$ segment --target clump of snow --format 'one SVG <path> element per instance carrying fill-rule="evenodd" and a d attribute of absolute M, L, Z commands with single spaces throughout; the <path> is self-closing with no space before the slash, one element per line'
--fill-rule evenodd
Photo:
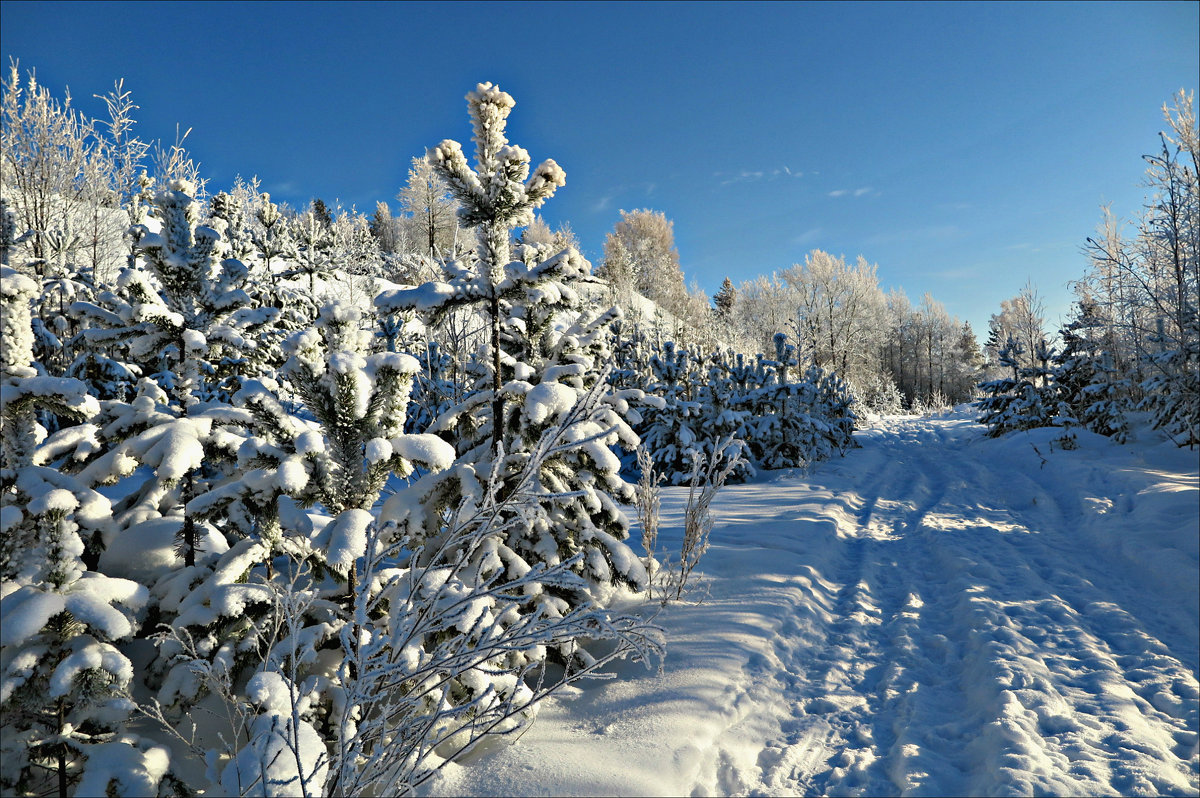
<path fill-rule="evenodd" d="M 303 455 L 311 453 L 319 453 L 325 451 L 325 443 L 324 438 L 320 431 L 314 430 L 307 430 L 298 435 L 295 441 L 295 446 L 297 453 Z"/>
<path fill-rule="evenodd" d="M 325 551 L 327 563 L 334 569 L 345 572 L 352 567 L 356 559 L 364 555 L 366 551 L 367 533 L 374 520 L 370 512 L 360 509 L 349 509 L 342 512 L 316 536 L 314 543 Z"/>
<path fill-rule="evenodd" d="M 29 512 L 35 515 L 43 515 L 51 513 L 57 513 L 68 514 L 78 507 L 78 502 L 71 492 L 61 489 L 53 489 L 31 499 L 28 505 Z"/>
<path fill-rule="evenodd" d="M 184 345 L 186 351 L 191 354 L 202 354 L 206 352 L 208 347 L 207 341 L 204 335 L 198 331 L 189 329 L 182 330 L 182 338 Z"/>
<path fill-rule="evenodd" d="M 254 720 L 249 731 L 249 741 L 220 774 L 220 787 L 228 795 L 259 796 L 319 795 L 329 766 L 328 754 L 321 737 L 311 724 L 299 718 L 301 711 L 298 706 L 293 713 L 293 701 L 300 702 L 299 689 L 275 671 L 256 673 L 247 685 L 247 693 L 260 708 L 260 713 Z"/>
<path fill-rule="evenodd" d="M 444 471 L 452 465 L 456 456 L 454 447 L 434 434 L 414 434 L 393 438 L 390 442 L 394 452 L 404 459 L 418 464 L 432 471 Z"/>
<path fill-rule="evenodd" d="M 280 463 L 276 473 L 276 483 L 281 491 L 288 493 L 296 493 L 303 489 L 308 482 L 309 476 L 301 457 L 295 456 L 288 456 Z"/>
<path fill-rule="evenodd" d="M 75 789 L 76 796 L 97 796 L 115 794 L 123 796 L 153 798 L 159 794 L 159 785 L 170 769 L 170 755 L 167 748 L 139 738 L 135 735 L 126 735 L 116 740 L 91 746 L 82 777 Z"/>
<path fill-rule="evenodd" d="M 394 451 L 390 441 L 384 438 L 374 438 L 366 442 L 364 449 L 364 454 L 369 464 L 374 464 L 388 460 L 392 456 Z"/>
<path fill-rule="evenodd" d="M 65 609 L 65 604 L 62 594 L 44 591 L 34 586 L 25 585 L 10 593 L 6 593 L 0 605 L 0 646 L 7 649 L 26 645 L 30 639 L 39 634 L 52 617 Z"/>
<path fill-rule="evenodd" d="M 556 418 L 570 411 L 578 400 L 578 392 L 569 386 L 554 382 L 542 382 L 532 388 L 525 396 L 524 411 L 531 424 L 540 425 L 552 418 Z"/>
<path fill-rule="evenodd" d="M 80 635 L 73 639 L 71 645 L 72 651 L 55 668 L 50 677 L 48 694 L 50 698 L 60 698 L 71 693 L 74 687 L 76 678 L 86 671 L 93 670 L 101 670 L 113 675 L 120 684 L 128 683 L 132 677 L 132 666 L 128 659 L 110 644 L 97 641 L 86 635 Z"/>

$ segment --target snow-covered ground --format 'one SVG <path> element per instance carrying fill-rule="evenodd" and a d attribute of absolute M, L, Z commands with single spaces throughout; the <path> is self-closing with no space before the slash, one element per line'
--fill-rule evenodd
<path fill-rule="evenodd" d="M 545 704 L 537 722 L 515 745 L 494 748 L 446 769 L 428 792 L 455 794 L 1197 794 L 1200 643 L 1200 517 L 1196 453 L 1163 444 L 1118 444 L 1081 432 L 1079 450 L 1050 452 L 1054 431 L 1042 430 L 990 441 L 962 410 L 936 418 L 888 417 L 856 435 L 863 448 L 806 472 L 774 472 L 752 484 L 728 487 L 718 496 L 711 548 L 701 564 L 707 598 L 700 604 L 672 604 L 657 619 L 668 631 L 669 652 L 662 675 L 629 667 L 620 680 L 591 684 Z M 669 488 L 664 499 L 664 538 L 678 545 L 683 492 Z"/>

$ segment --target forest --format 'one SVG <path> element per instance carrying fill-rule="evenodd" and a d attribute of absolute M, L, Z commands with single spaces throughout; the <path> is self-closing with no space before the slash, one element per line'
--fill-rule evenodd
<path fill-rule="evenodd" d="M 727 278 L 712 299 L 687 282 L 668 216 L 653 209 L 623 211 L 594 266 L 567 225 L 553 229 L 536 213 L 566 182 L 565 170 L 506 139 L 514 97 L 485 82 L 466 95 L 473 153 L 449 138 L 414 158 L 396 210 L 381 202 L 370 215 L 315 199 L 302 210 L 274 203 L 254 177 L 216 191 L 180 139 L 169 145 L 139 139 L 133 97 L 119 82 L 105 99 L 108 117 L 90 120 L 13 64 L 3 86 L 0 367 L 0 570 L 2 603 L 0 784 L 6 794 L 382 794 L 419 790 L 447 762 L 493 737 L 518 737 L 533 721 L 543 698 L 630 659 L 658 668 L 670 642 L 649 610 L 683 591 L 706 548 L 714 491 L 774 469 L 800 468 L 846 454 L 867 417 L 922 413 L 973 402 L 988 436 L 1052 427 L 1054 445 L 1068 450 L 1085 430 L 1122 442 L 1143 421 L 1183 448 L 1200 444 L 1200 148 L 1191 94 L 1164 106 L 1165 133 L 1146 159 L 1149 200 L 1129 226 L 1108 212 L 1086 250 L 1071 321 L 1052 332 L 1033 284 L 999 306 L 981 346 L 973 330 L 927 294 L 918 302 L 880 285 L 876 265 L 815 249 L 802 262 L 738 284 Z M 655 548 L 658 485 L 689 486 L 685 550 L 672 562 Z"/>

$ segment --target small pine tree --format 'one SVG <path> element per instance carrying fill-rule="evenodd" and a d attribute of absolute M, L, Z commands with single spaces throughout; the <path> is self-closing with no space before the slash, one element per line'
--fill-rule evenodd
<path fill-rule="evenodd" d="M 65 417 L 84 418 L 95 415 L 100 408 L 78 380 L 38 376 L 33 368 L 30 302 L 38 288 L 32 280 L 6 267 L 0 267 L 0 327 L 4 344 L 0 354 L 0 383 L 5 399 L 0 419 L 0 614 L 5 632 L 0 650 L 0 741 L 0 784 L 6 792 L 40 794 L 56 788 L 62 796 L 92 763 L 101 768 L 114 749 L 90 759 L 104 746 L 125 746 L 127 756 L 146 761 L 146 746 L 138 747 L 136 736 L 117 739 L 133 707 L 127 696 L 133 674 L 132 664 L 113 643 L 132 636 L 148 597 L 145 587 L 129 580 L 111 578 L 89 569 L 87 560 L 94 562 L 112 520 L 109 501 L 49 462 L 60 453 L 73 449 L 72 443 L 94 442 L 94 427 L 66 428 L 49 438 L 34 416 L 38 410 Z"/>
<path fill-rule="evenodd" d="M 1024 344 L 1009 335 L 998 353 L 1000 366 L 1010 369 L 1012 376 L 984 382 L 979 386 L 984 395 L 974 404 L 982 411 L 978 421 L 988 427 L 987 436 L 997 437 L 1008 432 L 1068 423 L 1068 417 L 1059 415 L 1061 408 L 1049 363 L 1055 355 L 1045 340 L 1040 341 L 1034 352 L 1031 365 L 1021 365 L 1025 349 Z"/>
<path fill-rule="evenodd" d="M 547 429 L 572 418 L 571 436 L 587 444 L 545 458 L 538 474 L 546 491 L 577 496 L 554 510 L 554 523 L 514 528 L 497 543 L 504 569 L 511 575 L 540 563 L 552 566 L 582 552 L 576 567 L 587 589 L 551 587 L 530 601 L 555 617 L 590 599 L 603 599 L 614 582 L 644 587 L 645 570 L 627 546 L 628 520 L 618 503 L 632 500 L 632 487 L 620 477 L 620 461 L 609 448 L 618 443 L 631 448 L 638 441 L 626 420 L 630 401 L 641 394 L 610 390 L 602 365 L 607 327 L 617 316 L 612 312 L 593 317 L 581 313 L 582 299 L 573 287 L 591 268 L 573 248 L 551 256 L 539 247 L 522 247 L 527 262 L 513 259 L 511 231 L 533 222 L 533 212 L 565 182 L 565 174 L 552 159 L 531 170 L 528 152 L 507 142 L 505 122 L 514 104 L 512 97 L 487 83 L 466 96 L 475 134 L 476 164 L 472 170 L 457 142 L 446 140 L 430 151 L 429 160 L 460 204 L 459 219 L 477 234 L 474 262 L 446 264 L 452 282 L 431 282 L 414 289 L 385 291 L 375 301 L 381 312 L 416 311 L 429 326 L 453 308 L 476 307 L 487 321 L 486 359 L 481 359 L 482 373 L 464 402 L 442 414 L 430 430 L 455 438 L 460 462 L 471 471 L 455 470 L 415 485 L 424 505 L 418 518 L 405 511 L 414 536 L 433 545 L 443 532 L 441 519 L 430 507 L 454 506 L 462 496 L 478 493 L 479 485 L 494 480 L 505 498 Z M 585 418 L 571 414 L 594 391 L 601 399 Z"/>
<path fill-rule="evenodd" d="M 720 289 L 713 299 L 713 302 L 718 318 L 725 322 L 731 320 L 733 308 L 737 298 L 737 292 L 729 277 L 725 277 Z"/>
<path fill-rule="evenodd" d="M 1105 347 L 1103 321 L 1096 315 L 1094 306 L 1086 302 L 1080 302 L 1076 318 L 1062 328 L 1060 335 L 1063 341 L 1063 349 L 1056 357 L 1052 380 L 1057 387 L 1059 400 L 1063 405 L 1063 412 L 1077 423 L 1094 432 L 1111 437 L 1123 444 L 1128 434 L 1128 425 L 1125 414 L 1128 392 L 1128 382 L 1118 377 L 1113 366 L 1111 353 Z"/>

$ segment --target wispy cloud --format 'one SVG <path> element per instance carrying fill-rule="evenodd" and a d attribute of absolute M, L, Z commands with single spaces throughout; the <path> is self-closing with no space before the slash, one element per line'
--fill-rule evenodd
<path fill-rule="evenodd" d="M 873 187 L 867 186 L 854 189 L 839 189 L 828 192 L 828 196 L 836 198 L 845 197 L 859 197 L 871 195 L 878 195 L 878 193 Z"/>
<path fill-rule="evenodd" d="M 804 231 L 791 239 L 791 243 L 802 246 L 806 246 L 816 242 L 820 237 L 823 232 L 822 228 L 818 227 L 814 227 Z"/>
<path fill-rule="evenodd" d="M 929 276 L 940 279 L 949 280 L 960 280 L 979 277 L 983 274 L 984 270 L 978 266 L 970 266 L 936 271 L 929 273 Z"/>
<path fill-rule="evenodd" d="M 751 182 L 784 178 L 800 178 L 804 176 L 804 172 L 791 170 L 786 164 L 780 167 L 764 170 L 749 170 L 745 169 L 734 172 L 715 172 L 714 176 L 718 178 L 721 186 L 725 186 L 736 183 Z"/>

